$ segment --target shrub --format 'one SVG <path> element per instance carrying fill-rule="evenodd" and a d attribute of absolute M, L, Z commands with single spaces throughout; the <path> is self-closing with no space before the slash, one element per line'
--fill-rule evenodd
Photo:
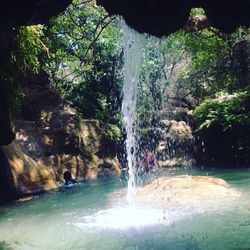
<path fill-rule="evenodd" d="M 234 128 L 240 126 L 250 126 L 250 88 L 248 88 L 244 91 L 241 91 L 237 93 L 231 98 L 222 102 L 220 98 L 212 100 L 213 99 L 208 99 L 196 108 L 194 114 L 194 119 L 197 125 L 197 130 L 202 130 L 208 128 L 215 125 L 220 126 L 226 131 Z"/>

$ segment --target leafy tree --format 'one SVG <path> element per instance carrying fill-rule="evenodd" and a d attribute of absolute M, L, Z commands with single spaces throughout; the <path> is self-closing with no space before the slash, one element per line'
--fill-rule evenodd
<path fill-rule="evenodd" d="M 11 45 L 12 52 L 11 53 L 11 57 L 9 62 L 5 68 L 5 78 L 9 84 L 8 89 L 12 116 L 15 116 L 20 111 L 20 107 L 23 96 L 23 93 L 21 87 L 21 83 L 25 77 L 31 74 L 36 74 L 40 71 L 41 67 L 42 55 L 46 55 L 47 51 L 46 47 L 42 41 L 43 33 L 43 26 L 39 25 L 33 26 L 25 26 L 15 29 L 11 31 L 12 40 Z"/>
<path fill-rule="evenodd" d="M 120 118 L 121 93 L 122 77 L 121 71 L 122 65 L 122 31 L 120 27 L 120 18 L 110 17 L 102 7 L 96 5 L 95 1 L 87 1 L 85 2 L 74 0 L 64 13 L 53 19 L 47 32 L 46 44 L 48 44 L 50 55 L 50 59 L 46 67 L 51 77 L 53 87 L 67 99 L 69 103 L 75 107 L 82 118 L 87 119 L 99 119 L 101 122 L 103 135 L 109 140 L 116 140 L 119 134 L 114 126 L 119 124 Z"/>
<path fill-rule="evenodd" d="M 53 85 L 60 93 L 64 95 L 71 104 L 77 108 L 83 118 L 100 118 L 106 122 L 114 122 L 113 118 L 117 112 L 120 104 L 120 98 L 121 78 L 120 71 L 122 64 L 122 35 L 118 18 L 110 18 L 107 14 L 104 9 L 96 5 L 94 0 L 87 3 L 82 3 L 78 1 L 74 1 L 63 14 L 52 20 L 51 27 L 48 31 L 48 41 L 51 57 L 47 68 L 51 75 Z M 108 111 L 105 116 L 100 114 L 104 106 Z"/>

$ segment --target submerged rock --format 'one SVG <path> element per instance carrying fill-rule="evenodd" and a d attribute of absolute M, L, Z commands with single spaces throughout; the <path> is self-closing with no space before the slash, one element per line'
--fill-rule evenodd
<path fill-rule="evenodd" d="M 202 176 L 192 176 L 182 175 L 184 176 L 168 177 L 162 177 L 153 181 L 153 182 L 144 187 L 137 189 L 136 200 L 139 203 L 147 203 L 157 205 L 169 206 L 194 207 L 207 205 L 214 206 L 218 204 L 218 203 L 222 204 L 227 201 L 240 195 L 239 193 L 223 180 L 219 178 L 214 177 Z"/>
<path fill-rule="evenodd" d="M 207 208 L 211 209 L 225 206 L 240 196 L 240 193 L 238 192 L 222 179 L 214 177 L 204 176 L 195 176 L 181 175 L 183 176 L 169 177 L 161 177 L 153 181 L 149 184 L 143 187 L 139 187 L 136 192 L 135 203 L 140 206 L 141 205 L 163 207 L 170 209 L 192 209 Z M 125 189 L 124 191 L 112 195 L 111 200 L 125 200 Z"/>

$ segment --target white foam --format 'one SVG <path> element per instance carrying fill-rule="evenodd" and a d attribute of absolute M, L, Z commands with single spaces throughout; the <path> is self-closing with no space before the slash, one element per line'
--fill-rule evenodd
<path fill-rule="evenodd" d="M 194 213 L 199 213 L 202 211 L 187 211 L 183 212 L 177 211 L 171 211 L 164 209 L 147 207 L 147 208 L 142 207 L 130 206 L 124 207 L 117 207 L 105 210 L 100 211 L 92 215 L 85 216 L 79 219 L 74 225 L 81 228 L 97 228 L 104 229 L 102 228 L 113 229 L 143 228 L 142 227 L 165 224 L 166 225 L 171 225 L 176 221 L 188 216 Z"/>

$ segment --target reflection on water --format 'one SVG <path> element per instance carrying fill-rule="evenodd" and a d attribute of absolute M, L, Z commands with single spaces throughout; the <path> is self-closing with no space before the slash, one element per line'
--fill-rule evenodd
<path fill-rule="evenodd" d="M 180 207 L 172 209 L 149 206 L 132 207 L 125 203 L 120 202 L 116 204 L 110 203 L 108 198 L 112 193 L 125 187 L 127 182 L 119 178 L 115 178 L 85 182 L 70 188 L 66 188 L 59 191 L 46 194 L 27 202 L 16 202 L 0 208 L 0 249 L 104 249 L 112 249 L 116 250 L 123 249 L 211 249 L 250 249 L 250 170 L 207 171 L 203 172 L 185 170 L 168 172 L 161 174 L 176 175 L 186 174 L 199 175 L 213 175 L 224 179 L 241 194 L 237 200 L 225 208 L 224 204 L 213 210 L 203 208 L 192 210 Z"/>

